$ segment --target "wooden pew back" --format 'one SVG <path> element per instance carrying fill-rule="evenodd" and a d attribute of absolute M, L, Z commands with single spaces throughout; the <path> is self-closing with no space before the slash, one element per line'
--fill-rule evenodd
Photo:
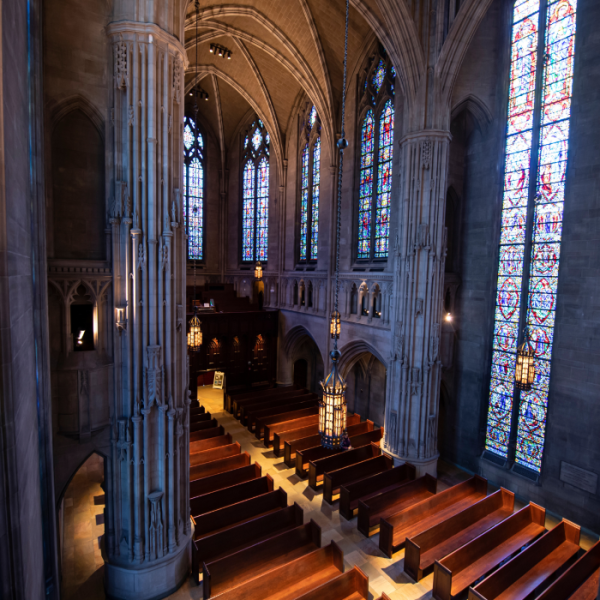
<path fill-rule="evenodd" d="M 214 418 L 207 421 L 203 421 L 192 423 L 190 423 L 190 432 L 194 432 L 214 428 L 218 426 L 218 422 Z"/>
<path fill-rule="evenodd" d="M 209 413 L 193 414 L 190 413 L 190 423 L 195 423 L 200 422 L 207 421 L 212 419 L 212 415 L 208 412 Z"/>
<path fill-rule="evenodd" d="M 228 445 L 232 443 L 232 438 L 230 434 L 225 434 L 227 435 L 217 436 L 203 440 L 196 441 L 194 442 L 190 442 L 190 454 L 203 451 L 209 449 Z"/>
<path fill-rule="evenodd" d="M 237 405 L 238 409 L 236 416 L 241 422 L 245 424 L 247 417 L 249 413 L 276 407 L 280 405 L 312 397 L 315 394 L 305 389 L 300 389 L 285 393 L 273 395 L 268 398 L 255 399 L 246 401 L 242 401 Z"/>
<path fill-rule="evenodd" d="M 200 479 L 249 465 L 251 462 L 249 452 L 244 452 L 246 453 L 236 455 L 191 467 L 190 468 L 190 480 L 195 480 Z"/>
<path fill-rule="evenodd" d="M 297 386 L 287 386 L 279 388 L 271 388 L 267 386 L 258 387 L 251 390 L 241 390 L 229 391 L 224 394 L 224 409 L 231 413 L 233 410 L 233 405 L 236 400 L 255 396 L 259 394 L 268 394 L 275 390 L 279 391 L 285 389 L 296 389 Z"/>
<path fill-rule="evenodd" d="M 216 426 L 209 429 L 202 430 L 200 431 L 190 432 L 190 442 L 198 441 L 208 439 L 214 437 L 221 436 L 225 434 L 224 428 L 221 426 Z"/>
<path fill-rule="evenodd" d="M 286 387 L 281 387 L 258 390 L 254 390 L 250 392 L 241 393 L 231 397 L 230 402 L 230 407 L 229 411 L 235 415 L 239 410 L 239 406 L 246 402 L 250 402 L 266 398 L 292 393 L 300 389 L 296 386 L 284 386 Z"/>
<path fill-rule="evenodd" d="M 368 590 L 368 578 L 356 565 L 349 571 L 336 577 L 330 581 L 311 591 L 297 598 L 297 600 L 342 600 L 359 598 L 368 599 L 369 595 Z"/>
<path fill-rule="evenodd" d="M 314 407 L 318 405 L 318 401 L 317 396 L 306 396 L 291 400 L 282 404 L 279 404 L 275 407 L 254 411 L 247 413 L 246 424 L 249 431 L 254 431 L 255 424 L 266 418 L 297 410 Z"/>
<path fill-rule="evenodd" d="M 261 477 L 261 466 L 257 463 L 252 464 L 208 477 L 190 481 L 190 498 L 192 498 L 221 489 L 249 481 Z"/>
<path fill-rule="evenodd" d="M 241 446 L 238 441 L 225 446 L 220 446 L 200 451 L 201 452 L 190 453 L 190 467 L 195 467 L 195 466 L 211 462 L 239 454 L 241 453 Z"/>
<path fill-rule="evenodd" d="M 301 408 L 299 408 L 275 415 L 275 416 L 260 418 L 255 421 L 255 435 L 259 440 L 267 427 L 272 424 L 285 422 L 287 419 L 291 420 L 304 417 L 317 416 L 319 410 L 316 397 L 314 400 L 306 403 L 302 403 Z"/>

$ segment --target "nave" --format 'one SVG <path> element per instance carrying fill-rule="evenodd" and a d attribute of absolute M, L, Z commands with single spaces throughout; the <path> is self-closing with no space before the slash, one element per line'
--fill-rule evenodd
<path fill-rule="evenodd" d="M 310 433 L 309 416 L 300 416 L 294 402 L 303 396 L 290 389 L 277 399 L 276 390 L 258 392 L 229 404 L 221 391 L 203 387 L 197 389 L 199 406 L 190 408 L 190 507 L 195 526 L 193 578 L 171 598 L 241 598 L 354 600 L 359 598 L 401 600 L 424 598 L 484 600 L 495 598 L 539 598 L 543 600 L 596 597 L 600 573 L 600 543 L 570 522 L 558 519 L 535 504 L 523 505 L 510 491 L 489 486 L 485 480 L 441 462 L 437 480 L 429 476 L 415 479 L 415 469 L 406 464 L 396 467 L 380 449 L 373 426 L 361 424 L 372 431 L 351 436 L 358 419 L 349 414 L 352 451 L 334 454 L 307 442 L 300 444 L 295 436 Z M 372 436 L 366 446 L 364 436 Z"/>

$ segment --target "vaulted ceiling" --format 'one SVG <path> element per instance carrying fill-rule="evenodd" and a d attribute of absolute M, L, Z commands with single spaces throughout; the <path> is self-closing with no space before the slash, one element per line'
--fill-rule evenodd
<path fill-rule="evenodd" d="M 186 93 L 197 83 L 210 96 L 208 101 L 199 103 L 199 116 L 219 141 L 224 159 L 228 149 L 238 139 L 236 135 L 250 113 L 256 113 L 267 125 L 278 160 L 285 158 L 285 140 L 294 122 L 293 116 L 300 100 L 306 97 L 316 106 L 322 120 L 328 142 L 334 139 L 333 122 L 338 123 L 343 83 L 345 0 L 234 0 L 234 4 L 220 0 L 214 0 L 209 4 L 203 0 L 197 13 L 193 0 L 188 6 L 185 28 L 185 43 L 189 60 L 186 76 Z M 350 74 L 364 58 L 365 51 L 375 40 L 374 27 L 381 34 L 384 21 L 375 0 L 352 0 L 350 12 L 348 66 Z M 218 45 L 231 51 L 231 60 L 210 52 L 211 45 Z"/>

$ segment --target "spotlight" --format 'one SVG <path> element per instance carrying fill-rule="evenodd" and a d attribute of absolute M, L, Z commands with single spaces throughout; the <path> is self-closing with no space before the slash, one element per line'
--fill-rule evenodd
<path fill-rule="evenodd" d="M 228 51 L 227 54 L 227 59 L 230 60 L 231 60 L 231 51 Z"/>
<path fill-rule="evenodd" d="M 221 48 L 219 48 L 218 55 L 221 57 L 223 57 L 223 49 Z"/>
<path fill-rule="evenodd" d="M 452 322 L 453 318 L 452 314 L 451 313 L 447 313 L 445 317 L 445 320 L 448 322 Z"/>
<path fill-rule="evenodd" d="M 210 53 L 214 53 L 214 45 L 211 44 L 210 47 Z"/>

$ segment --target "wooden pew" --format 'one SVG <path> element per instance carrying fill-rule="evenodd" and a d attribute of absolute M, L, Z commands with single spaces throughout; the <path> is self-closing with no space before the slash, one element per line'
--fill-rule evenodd
<path fill-rule="evenodd" d="M 487 481 L 479 476 L 475 476 L 470 479 L 400 511 L 381 518 L 379 547 L 390 559 L 393 553 L 404 545 L 406 538 L 414 536 L 423 530 L 422 522 L 427 522 L 427 527 L 431 527 L 458 513 L 487 496 Z"/>
<path fill-rule="evenodd" d="M 204 514 L 235 504 L 244 500 L 265 494 L 273 491 L 273 479 L 268 475 L 226 488 L 221 489 L 190 499 L 190 510 L 191 516 L 195 519 Z"/>
<path fill-rule="evenodd" d="M 437 480 L 427 474 L 422 477 L 386 492 L 373 496 L 367 499 L 358 501 L 358 516 L 357 529 L 364 535 L 368 537 L 378 531 L 382 519 L 388 517 L 435 495 L 437 486 Z"/>
<path fill-rule="evenodd" d="M 221 426 L 217 426 L 209 429 L 205 429 L 200 431 L 190 432 L 190 442 L 198 441 L 208 439 L 214 437 L 221 436 L 225 434 L 224 428 Z"/>
<path fill-rule="evenodd" d="M 212 415 L 208 412 L 209 413 L 195 414 L 196 415 L 190 414 L 190 423 L 195 423 L 200 422 L 207 421 L 212 419 Z"/>
<path fill-rule="evenodd" d="M 194 518 L 195 530 L 193 539 L 198 540 L 216 533 L 230 528 L 287 506 L 287 494 L 282 488 L 278 489 L 217 509 Z"/>
<path fill-rule="evenodd" d="M 274 408 L 282 404 L 309 399 L 317 396 L 306 389 L 301 390 L 296 390 L 292 392 L 273 396 L 267 399 L 253 400 L 240 403 L 238 416 L 241 423 L 247 426 L 247 421 L 248 415 L 252 412 Z"/>
<path fill-rule="evenodd" d="M 546 586 L 548 581 L 565 565 L 574 559 L 579 551 L 580 527 L 570 522 L 563 520 L 555 527 L 543 535 L 475 587 L 469 589 L 469 600 L 506 600 L 518 598 L 523 599 L 537 596 Z"/>
<path fill-rule="evenodd" d="M 239 586 L 272 570 L 308 554 L 319 548 L 321 544 L 321 529 L 312 519 L 310 522 L 223 558 L 203 564 L 203 599 L 208 599 L 213 595 L 217 595 Z"/>
<path fill-rule="evenodd" d="M 303 403 L 307 407 L 287 411 L 283 413 L 268 417 L 263 417 L 255 421 L 255 436 L 260 440 L 267 426 L 275 423 L 279 423 L 287 419 L 292 420 L 299 418 L 311 416 L 318 416 L 319 407 L 317 399 L 315 397 L 314 402 L 307 403 Z"/>
<path fill-rule="evenodd" d="M 213 562 L 257 544 L 265 540 L 303 525 L 303 511 L 298 504 L 294 504 L 277 510 L 268 514 L 256 517 L 246 522 L 232 527 L 223 531 L 217 532 L 194 541 L 192 548 L 193 559 L 192 564 L 196 566 L 195 571 L 199 576 L 198 566 L 203 563 Z"/>
<path fill-rule="evenodd" d="M 249 452 L 242 453 L 244 454 L 239 454 L 191 467 L 190 468 L 190 479 L 191 481 L 214 475 L 249 465 L 251 462 Z"/>
<path fill-rule="evenodd" d="M 267 384 L 262 384 L 259 386 L 251 388 L 253 389 L 246 388 L 234 390 L 228 390 L 223 396 L 223 408 L 228 412 L 232 412 L 233 403 L 236 398 L 247 397 L 253 394 L 262 393 L 266 393 L 273 389 L 283 389 L 281 388 L 272 388 Z M 294 385 L 289 387 L 295 387 Z"/>
<path fill-rule="evenodd" d="M 258 462 L 254 464 L 242 467 L 200 479 L 190 481 L 189 496 L 191 498 L 232 486 L 261 477 L 261 468 Z"/>
<path fill-rule="evenodd" d="M 194 407 L 190 406 L 189 413 L 190 411 L 190 416 L 192 415 L 196 415 L 203 414 L 206 412 L 204 406 L 200 406 Z"/>
<path fill-rule="evenodd" d="M 237 455 L 241 453 L 241 446 L 238 441 L 228 445 L 204 450 L 199 452 L 191 453 L 189 463 L 191 468 L 193 467 Z"/>
<path fill-rule="evenodd" d="M 286 419 L 285 415 L 282 420 L 271 424 L 264 426 L 263 441 L 266 448 L 270 447 L 276 433 L 281 433 L 287 431 L 295 430 L 303 428 L 312 429 L 316 426 L 318 431 L 318 425 L 319 419 L 318 414 L 300 418 L 292 419 Z"/>
<path fill-rule="evenodd" d="M 416 470 L 414 466 L 408 463 L 404 464 L 361 480 L 341 485 L 340 490 L 339 508 L 340 514 L 348 520 L 352 518 L 360 500 L 366 503 L 371 498 L 378 495 L 394 491 L 406 483 L 415 479 L 416 474 Z"/>
<path fill-rule="evenodd" d="M 545 531 L 545 509 L 534 504 L 529 504 L 472 541 L 435 563 L 433 589 L 433 597 L 439 600 L 450 600 L 462 596 L 469 586 L 483 577 Z"/>
<path fill-rule="evenodd" d="M 204 430 L 217 427 L 218 425 L 217 419 L 212 419 L 207 421 L 203 421 L 192 423 L 190 423 L 190 433 Z"/>
<path fill-rule="evenodd" d="M 275 597 L 279 600 L 293 600 L 343 573 L 344 568 L 342 552 L 333 540 L 328 546 L 316 550 L 247 582 L 220 595 L 218 600 L 269 600 Z"/>
<path fill-rule="evenodd" d="M 275 407 L 253 411 L 247 413 L 246 425 L 249 431 L 253 433 L 255 423 L 257 419 L 280 415 L 287 412 L 313 407 L 318 405 L 318 398 L 311 396 L 300 397 L 298 400 L 293 399 L 288 403 L 279 404 Z"/>
<path fill-rule="evenodd" d="M 433 569 L 434 562 L 444 557 L 477 537 L 510 516 L 514 509 L 514 493 L 502 488 L 451 517 L 430 527 L 429 523 L 438 521 L 438 516 L 435 512 L 428 518 L 422 519 L 419 523 L 422 532 L 406 539 L 404 566 L 405 571 L 416 581 L 420 581 L 424 575 Z"/>
<path fill-rule="evenodd" d="M 365 460 L 381 455 L 381 451 L 378 445 L 371 443 L 371 444 L 344 451 L 331 456 L 309 462 L 309 486 L 316 491 L 318 482 L 323 479 L 325 473 L 353 465 Z"/>
<path fill-rule="evenodd" d="M 582 556 L 564 573 L 541 594 L 535 600 L 596 600 L 598 592 L 600 580 L 600 540 Z"/>
<path fill-rule="evenodd" d="M 224 409 L 236 416 L 236 412 L 240 410 L 237 407 L 237 403 L 247 400 L 259 399 L 292 392 L 300 389 L 296 386 L 286 386 L 282 387 L 263 389 L 259 389 L 232 394 L 228 393 L 229 398 L 227 402 L 228 407 Z"/>
<path fill-rule="evenodd" d="M 387 594 L 383 593 L 382 594 L 378 599 L 379 600 L 390 600 L 389 596 Z"/>
<path fill-rule="evenodd" d="M 190 454 L 203 451 L 209 449 L 228 445 L 232 443 L 232 438 L 230 434 L 225 434 L 227 435 L 218 436 L 194 442 L 190 442 Z"/>
<path fill-rule="evenodd" d="M 296 463 L 297 452 L 301 450 L 307 450 L 311 448 L 319 447 L 321 443 L 321 438 L 317 429 L 317 433 L 313 435 L 284 442 L 284 462 L 288 467 L 293 468 Z M 347 427 L 349 436 L 357 435 L 371 431 L 375 428 L 372 421 L 367 420 Z"/>
<path fill-rule="evenodd" d="M 273 438 L 273 450 L 276 456 L 282 456 L 284 452 L 284 448 L 285 442 L 302 439 L 311 436 L 319 436 L 318 422 L 314 425 L 308 426 L 297 429 L 288 430 L 274 433 Z M 354 414 L 347 414 L 347 427 L 349 428 L 360 423 L 360 415 Z"/>
<path fill-rule="evenodd" d="M 323 499 L 330 504 L 333 503 L 333 496 L 339 492 L 342 485 L 347 484 L 369 478 L 374 475 L 385 471 L 393 469 L 393 459 L 384 453 L 380 455 L 366 459 L 355 464 L 331 471 L 325 472 L 323 478 Z"/>
<path fill-rule="evenodd" d="M 368 599 L 369 595 L 368 588 L 368 577 L 356 566 L 343 574 L 339 575 L 326 583 L 301 596 L 297 597 L 297 600 L 353 600 Z"/>

